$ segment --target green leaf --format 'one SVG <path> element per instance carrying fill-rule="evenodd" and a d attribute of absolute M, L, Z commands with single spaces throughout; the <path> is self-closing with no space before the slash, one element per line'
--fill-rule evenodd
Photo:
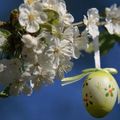
<path fill-rule="evenodd" d="M 9 94 L 10 86 L 11 85 L 7 86 L 4 90 L 0 92 L 0 98 L 6 98 L 10 96 Z"/>
<path fill-rule="evenodd" d="M 44 30 L 42 31 L 46 30 L 51 32 L 52 30 L 52 25 L 48 23 L 43 23 L 45 24 L 40 24 L 41 30 Z"/>
<path fill-rule="evenodd" d="M 9 95 L 3 92 L 0 92 L 0 98 L 7 98 L 8 96 Z"/>
<path fill-rule="evenodd" d="M 1 28 L 0 29 L 0 34 L 1 34 L 7 38 L 11 35 L 11 32 L 5 29 Z"/>
<path fill-rule="evenodd" d="M 102 33 L 101 31 L 100 38 L 100 50 L 101 54 L 107 54 L 114 46 L 116 42 L 120 43 L 120 37 L 116 35 L 110 35 L 107 31 L 103 31 Z"/>
<path fill-rule="evenodd" d="M 105 55 L 106 54 L 114 47 L 115 43 L 119 43 L 120 45 L 120 36 L 116 35 L 111 35 L 106 31 L 102 31 L 99 37 L 99 41 L 100 45 L 99 44 L 100 48 L 101 55 Z M 91 53 L 95 51 L 94 50 L 93 42 L 90 42 L 88 48 L 86 50 L 87 53 Z"/>
<path fill-rule="evenodd" d="M 43 11 L 47 14 L 48 18 L 48 22 L 53 25 L 55 25 L 59 23 L 59 15 L 56 11 L 48 9 L 47 9 Z"/>

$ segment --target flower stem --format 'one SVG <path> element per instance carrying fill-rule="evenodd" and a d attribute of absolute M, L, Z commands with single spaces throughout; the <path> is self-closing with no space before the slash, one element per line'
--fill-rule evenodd
<path fill-rule="evenodd" d="M 79 22 L 71 24 L 74 26 L 83 27 L 84 25 L 83 21 L 81 21 Z M 104 21 L 100 21 L 102 22 L 98 22 L 97 25 L 100 26 L 104 26 L 106 22 Z"/>
<path fill-rule="evenodd" d="M 84 25 L 83 21 L 79 21 L 81 22 L 74 23 L 71 25 L 81 27 Z"/>

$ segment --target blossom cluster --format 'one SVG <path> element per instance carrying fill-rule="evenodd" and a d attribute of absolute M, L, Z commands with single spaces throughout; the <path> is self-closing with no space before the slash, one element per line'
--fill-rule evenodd
<path fill-rule="evenodd" d="M 10 59 L 2 58 L 0 61 L 0 84 L 5 86 L 9 86 L 9 95 L 18 95 L 22 93 L 29 95 L 33 92 L 34 89 L 38 89 L 43 85 L 45 85 L 53 83 L 55 79 L 64 79 L 64 74 L 68 72 L 72 69 L 73 65 L 72 59 L 78 59 L 80 56 L 82 50 L 86 50 L 89 45 L 89 37 L 96 38 L 99 34 L 99 28 L 98 28 L 100 21 L 99 11 L 95 8 L 89 9 L 86 16 L 84 16 L 83 22 L 86 27 L 81 33 L 78 27 L 73 24 L 74 18 L 68 11 L 64 0 L 25 0 L 19 7 L 18 22 L 20 26 L 24 32 L 17 31 L 20 36 L 20 41 L 22 46 L 19 56 L 15 57 L 11 57 Z M 116 14 L 116 12 L 120 13 L 120 8 L 114 5 L 110 8 L 106 8 L 106 13 L 105 26 L 110 34 L 115 34 L 120 35 L 120 14 Z M 7 42 L 7 38 L 0 31 L 0 50 L 1 52 L 3 47 Z"/>
<path fill-rule="evenodd" d="M 62 0 L 24 0 L 24 3 L 21 4 L 19 8 L 19 15 L 18 20 L 21 27 L 26 31 L 25 34 L 21 34 L 21 40 L 23 44 L 23 45 L 20 58 L 13 58 L 9 60 L 5 59 L 0 60 L 1 65 L 0 66 L 0 83 L 6 86 L 10 85 L 10 88 L 9 93 L 12 95 L 17 95 L 21 93 L 25 93 L 25 94 L 29 95 L 32 93 L 33 89 L 38 89 L 41 85 L 45 84 L 49 84 L 53 83 L 54 79 L 57 78 L 61 79 L 64 77 L 64 73 L 69 71 L 72 69 L 73 63 L 71 62 L 72 58 L 78 59 L 80 55 L 80 50 L 86 49 L 88 40 L 85 31 L 80 34 L 79 30 L 77 26 L 74 27 L 72 24 L 74 20 L 73 16 L 67 11 L 65 2 Z M 2 41 L 5 41 L 1 35 L 0 39 L 3 39 L 1 40 L 1 44 L 2 46 Z"/>
<path fill-rule="evenodd" d="M 120 36 L 120 7 L 116 7 L 118 6 L 115 4 L 113 4 L 110 8 L 106 8 L 105 11 L 106 16 L 104 22 L 103 26 L 104 24 L 104 26 L 108 31 L 111 35 L 115 34 L 119 36 Z M 96 8 L 92 8 L 90 9 L 89 9 L 87 13 L 87 17 L 85 16 L 84 15 L 84 19 L 83 21 L 86 26 L 86 29 L 93 39 L 97 37 L 100 34 L 98 26 L 99 26 L 100 22 L 100 17 L 99 12 Z"/>

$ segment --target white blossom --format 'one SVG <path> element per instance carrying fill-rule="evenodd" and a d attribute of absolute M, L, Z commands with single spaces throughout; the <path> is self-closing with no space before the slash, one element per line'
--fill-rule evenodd
<path fill-rule="evenodd" d="M 73 21 L 74 23 L 74 18 L 71 14 L 67 12 L 66 5 L 65 1 L 63 0 L 43 0 L 42 4 L 45 10 L 46 9 L 47 9 L 55 11 L 59 14 L 59 21 L 60 19 L 61 23 L 64 23 L 66 25 L 70 25 Z"/>
<path fill-rule="evenodd" d="M 0 64 L 0 72 L 3 72 L 6 68 L 7 67 L 3 64 Z"/>
<path fill-rule="evenodd" d="M 32 33 L 37 32 L 39 29 L 40 24 L 42 24 L 46 21 L 47 17 L 45 13 L 40 9 L 42 8 L 38 8 L 41 10 L 39 11 L 35 10 L 34 8 L 29 6 L 25 4 L 21 4 L 19 8 L 20 13 L 19 16 L 19 22 L 21 26 L 25 27 L 26 31 Z"/>
<path fill-rule="evenodd" d="M 82 32 L 81 36 L 79 30 L 77 26 L 75 27 L 71 26 L 67 28 L 63 31 L 63 34 L 61 30 L 62 35 L 62 39 L 66 40 L 70 42 L 71 42 L 72 47 L 70 48 L 74 50 L 72 50 L 73 52 L 73 53 L 72 57 L 76 59 L 78 59 L 80 56 L 80 50 L 85 50 L 87 47 L 88 40 L 87 33 L 86 31 Z"/>
<path fill-rule="evenodd" d="M 120 35 L 120 7 L 116 7 L 118 6 L 115 4 L 113 5 L 109 8 L 106 8 L 106 22 L 105 26 L 110 34 L 115 34 Z"/>
<path fill-rule="evenodd" d="M 37 46 L 38 42 L 37 38 L 34 37 L 29 34 L 24 35 L 22 36 L 22 40 L 24 44 L 27 48 L 33 48 Z"/>
<path fill-rule="evenodd" d="M 53 69 L 53 64 L 52 64 L 49 56 L 47 55 L 44 54 L 46 53 L 41 53 L 43 54 L 39 54 L 38 57 L 38 63 L 41 68 L 48 69 Z"/>
<path fill-rule="evenodd" d="M 22 51 L 21 55 L 22 53 L 22 57 L 25 63 L 34 64 L 36 64 L 38 60 L 37 56 L 33 50 L 34 49 L 23 47 Z"/>
<path fill-rule="evenodd" d="M 33 4 L 37 2 L 37 3 L 41 1 L 39 0 L 24 0 L 24 3 L 32 6 Z"/>
<path fill-rule="evenodd" d="M 30 96 L 32 94 L 33 90 L 32 89 L 27 82 L 22 80 L 20 80 L 13 82 L 10 86 L 10 90 L 9 91 L 10 95 L 16 96 L 22 93 L 28 95 L 26 96 Z"/>
<path fill-rule="evenodd" d="M 99 36 L 99 34 L 98 25 L 97 25 L 99 21 L 99 14 L 97 9 L 96 8 L 92 8 L 87 11 L 87 16 L 88 17 L 84 16 L 84 20 L 83 21 L 86 26 L 86 29 L 90 35 L 91 35 L 93 39 L 98 36 Z"/>
<path fill-rule="evenodd" d="M 20 76 L 21 72 L 20 74 L 20 70 L 21 62 L 17 59 L 10 59 L 12 60 L 2 59 L 4 60 L 0 60 L 0 63 L 3 64 L 5 69 L 4 70 L 0 72 L 0 83 L 4 85 L 8 85 L 14 81 L 18 80 Z"/>
<path fill-rule="evenodd" d="M 61 23 L 62 21 L 65 25 L 69 25 L 74 22 L 74 17 L 69 13 L 67 13 L 66 5 L 65 2 L 60 2 L 59 7 L 59 11 L 60 17 Z"/>
<path fill-rule="evenodd" d="M 52 36 L 51 37 L 50 33 L 43 31 L 45 32 L 40 33 L 36 38 L 38 40 L 38 44 L 37 45 L 35 49 L 34 47 L 34 52 L 37 54 L 42 54 L 46 48 L 50 43 L 51 41 L 50 40 Z"/>
<path fill-rule="evenodd" d="M 9 60 L 7 59 L 0 60 L 0 83 L 6 86 L 9 86 L 10 90 L 10 95 L 17 95 L 22 94 L 31 95 L 34 89 L 38 89 L 43 85 L 52 84 L 57 76 L 60 80 L 64 78 L 64 74 L 70 71 L 73 66 L 73 62 L 71 62 L 73 58 L 78 59 L 80 56 L 81 50 L 85 50 L 87 46 L 88 40 L 88 33 L 94 38 L 99 35 L 98 27 L 97 25 L 99 21 L 99 17 L 98 10 L 94 8 L 90 9 L 87 13 L 87 17 L 84 15 L 84 23 L 87 29 L 80 34 L 78 27 L 75 27 L 71 24 L 75 21 L 73 17 L 67 10 L 66 5 L 64 0 L 24 0 L 24 3 L 20 5 L 19 10 L 19 15 L 18 19 L 21 26 L 24 30 L 21 29 L 17 31 L 21 38 L 21 41 L 16 40 L 14 46 L 15 48 L 19 47 L 19 42 L 21 51 L 17 50 L 12 52 L 18 53 L 21 52 L 18 58 L 12 58 L 13 56 Z M 0 48 L 7 40 L 0 32 Z"/>
<path fill-rule="evenodd" d="M 64 78 L 64 73 L 67 73 L 72 70 L 73 64 L 69 59 L 62 59 L 60 62 L 60 63 L 56 71 L 58 73 L 56 73 L 58 78 L 60 79 L 60 80 Z"/>
<path fill-rule="evenodd" d="M 35 71 L 34 74 L 36 76 L 38 76 L 38 78 L 41 82 L 43 84 L 47 84 L 45 83 L 50 84 L 48 83 L 53 83 L 53 81 L 55 77 L 56 74 L 54 69 L 45 69 L 39 66 L 37 66 Z M 34 80 L 33 83 L 35 82 Z"/>
<path fill-rule="evenodd" d="M 86 50 L 87 48 L 88 43 L 89 39 L 88 41 L 88 36 L 86 31 L 84 31 L 80 34 L 78 29 L 76 26 L 74 29 L 74 35 L 73 48 L 74 49 L 73 52 L 73 56 L 75 56 L 77 58 L 81 57 L 80 56 L 81 50 Z"/>
<path fill-rule="evenodd" d="M 28 95 L 26 96 L 30 96 L 31 95 L 33 91 L 32 87 L 26 84 L 23 86 L 22 93 Z"/>
<path fill-rule="evenodd" d="M 74 39 L 74 33 L 75 35 L 74 29 L 75 28 L 71 26 L 62 31 L 61 32 L 64 40 L 67 40 L 73 43 Z M 63 27 L 63 29 L 64 29 L 64 28 Z M 62 34 L 62 32 L 63 32 L 63 33 Z"/>
<path fill-rule="evenodd" d="M 42 3 L 44 8 L 47 9 L 53 10 L 57 11 L 59 8 L 57 10 L 57 4 L 58 6 L 60 1 L 58 0 L 43 0 Z"/>
<path fill-rule="evenodd" d="M 0 32 L 0 47 L 1 47 L 5 44 L 7 40 L 4 35 Z"/>
<path fill-rule="evenodd" d="M 20 94 L 21 93 L 23 89 L 24 83 L 25 82 L 21 81 L 17 80 L 19 81 L 14 81 L 10 86 L 9 94 L 13 96 L 16 96 Z"/>
<path fill-rule="evenodd" d="M 68 58 L 66 59 L 71 59 L 73 51 L 72 53 L 73 48 L 72 50 L 72 45 L 69 41 L 65 40 L 61 40 L 55 37 L 53 39 L 53 43 L 49 48 L 46 53 L 51 59 L 51 61 L 53 64 L 53 68 L 55 68 L 56 69 L 59 65 L 61 59 L 65 59 Z"/>
<path fill-rule="evenodd" d="M 23 73 L 22 77 L 23 81 L 27 81 L 26 82 L 25 84 L 29 87 L 27 88 L 35 89 L 39 88 L 41 85 L 53 83 L 53 81 L 55 77 L 56 73 L 54 69 L 51 68 L 50 70 L 49 67 L 44 67 L 42 64 L 42 66 L 38 64 L 36 65 L 31 66 L 29 70 L 24 73 Z"/>

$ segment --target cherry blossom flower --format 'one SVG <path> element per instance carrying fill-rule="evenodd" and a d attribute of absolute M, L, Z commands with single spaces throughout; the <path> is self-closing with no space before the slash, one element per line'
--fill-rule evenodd
<path fill-rule="evenodd" d="M 91 35 L 93 39 L 97 37 L 98 35 L 99 37 L 99 34 L 98 25 L 97 25 L 99 21 L 99 14 L 97 9 L 96 8 L 92 8 L 88 10 L 87 13 L 87 18 L 85 15 L 83 21 L 86 26 L 86 29 L 90 35 Z"/>
<path fill-rule="evenodd" d="M 34 37 L 29 34 L 24 35 L 22 36 L 22 40 L 24 44 L 27 48 L 33 48 L 37 46 L 38 40 Z"/>
<path fill-rule="evenodd" d="M 62 23 L 63 21 L 65 25 L 69 25 L 74 22 L 74 17 L 69 13 L 67 13 L 66 4 L 64 2 L 60 2 L 59 7 L 60 20 Z"/>
<path fill-rule="evenodd" d="M 73 47 L 74 51 L 73 49 L 73 54 L 74 58 L 79 58 L 81 53 L 81 50 L 86 50 L 88 46 L 88 40 L 89 42 L 88 37 L 88 36 L 86 31 L 84 31 L 80 34 L 78 29 L 76 26 L 74 29 L 74 36 Z"/>
<path fill-rule="evenodd" d="M 70 25 L 73 21 L 74 23 L 74 18 L 71 14 L 67 12 L 66 5 L 64 0 L 43 0 L 42 4 L 45 10 L 46 9 L 52 10 L 58 13 L 59 14 L 59 18 L 60 22 L 65 24 L 66 25 Z"/>
<path fill-rule="evenodd" d="M 24 3 L 32 6 L 35 2 L 40 2 L 40 0 L 24 0 Z"/>
<path fill-rule="evenodd" d="M 39 88 L 43 85 L 47 85 L 53 83 L 56 77 L 60 79 L 64 79 L 64 74 L 72 70 L 73 65 L 72 59 L 79 59 L 82 50 L 86 50 L 88 46 L 89 38 L 91 38 L 97 43 L 98 38 L 99 34 L 99 30 L 98 25 L 100 25 L 99 14 L 98 10 L 95 8 L 88 9 L 87 16 L 84 16 L 83 22 L 86 27 L 85 30 L 81 31 L 79 29 L 76 25 L 79 24 L 73 24 L 74 18 L 67 10 L 66 4 L 64 0 L 24 0 L 24 3 L 20 5 L 19 10 L 18 19 L 20 27 L 20 30 L 18 26 L 14 28 L 17 33 L 15 39 L 11 40 L 12 36 L 14 38 L 11 34 L 15 31 L 13 30 L 12 33 L 8 28 L 6 31 L 0 32 L 0 52 L 4 52 L 2 47 L 10 48 L 8 51 L 12 50 L 13 54 L 10 59 L 5 58 L 5 59 L 0 60 L 0 83 L 5 86 L 9 87 L 9 91 L 10 95 L 17 95 L 22 94 L 31 95 L 33 91 Z M 114 5 L 110 8 L 106 8 L 106 22 L 105 26 L 110 34 L 115 34 L 120 35 L 120 8 Z M 7 34 L 7 31 L 10 32 L 10 37 L 6 38 Z M 109 91 L 112 96 L 112 90 L 110 89 Z M 85 102 L 90 102 L 85 98 Z M 87 94 L 85 97 L 88 97 Z M 18 55 L 15 54 L 18 53 Z"/>
<path fill-rule="evenodd" d="M 116 4 L 112 5 L 110 8 L 106 8 L 106 22 L 105 26 L 109 33 L 111 34 L 115 34 L 120 35 L 120 7 L 116 7 L 118 6 Z"/>
<path fill-rule="evenodd" d="M 7 40 L 5 37 L 2 33 L 1 31 L 0 33 L 0 47 L 2 47 L 4 45 Z M 0 48 L 0 50 L 1 50 L 1 49 Z"/>
<path fill-rule="evenodd" d="M 4 60 L 0 60 L 0 63 L 4 65 L 2 65 L 4 68 L 5 69 L 0 72 L 0 83 L 4 85 L 8 85 L 14 81 L 19 79 L 21 72 L 20 74 L 20 69 L 21 63 L 19 59 L 10 59 L 12 60 L 2 59 Z"/>
<path fill-rule="evenodd" d="M 72 63 L 69 59 L 62 59 L 60 62 L 60 63 L 57 69 L 56 70 L 56 77 L 57 75 L 58 79 L 60 79 L 60 80 L 64 78 L 64 73 L 67 73 L 72 70 L 73 65 L 73 61 Z"/>
<path fill-rule="evenodd" d="M 6 68 L 7 67 L 3 64 L 0 64 L 0 72 L 3 72 Z"/>
<path fill-rule="evenodd" d="M 56 74 L 54 69 L 45 69 L 39 66 L 37 66 L 35 72 L 33 74 L 39 78 L 37 80 L 41 81 L 42 84 L 47 84 L 45 83 L 49 84 L 54 82 L 53 81 L 55 77 Z M 34 80 L 33 83 L 35 82 Z"/>
<path fill-rule="evenodd" d="M 41 10 L 38 11 L 34 9 L 34 8 L 29 6 L 25 4 L 21 4 L 19 8 L 20 13 L 19 16 L 19 22 L 21 26 L 25 27 L 26 31 L 32 33 L 34 33 L 38 31 L 40 27 L 40 24 L 43 24 L 46 20 L 47 19 L 46 14 L 40 9 L 42 8 L 38 8 Z"/>
<path fill-rule="evenodd" d="M 54 37 L 53 39 L 53 43 L 49 48 L 46 53 L 51 59 L 51 61 L 53 64 L 53 68 L 55 68 L 56 69 L 59 65 L 61 59 L 67 59 L 65 58 L 70 59 L 71 59 L 73 51 L 72 53 L 72 45 L 69 41 L 65 40 L 62 40 L 62 41 L 59 39 Z"/>

